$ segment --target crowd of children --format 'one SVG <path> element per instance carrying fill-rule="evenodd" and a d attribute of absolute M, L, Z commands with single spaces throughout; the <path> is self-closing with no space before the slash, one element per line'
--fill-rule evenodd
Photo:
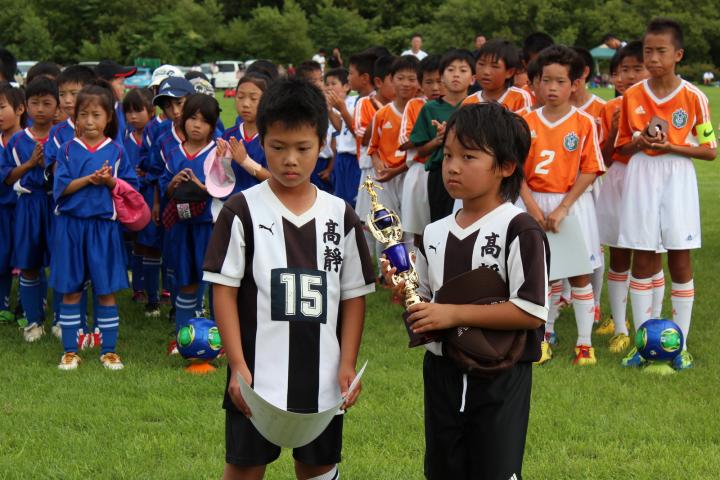
<path fill-rule="evenodd" d="M 605 102 L 586 89 L 594 64 L 588 50 L 555 44 L 546 33 L 529 34 L 521 48 L 503 39 L 487 40 L 475 54 L 460 48 L 422 58 L 392 55 L 382 46 L 350 55 L 348 68 L 327 69 L 312 60 L 298 65 L 294 80 L 281 79 L 271 61 L 256 60 L 238 82 L 235 95 L 236 123 L 225 130 L 211 85 L 197 73 L 186 78 L 172 65 L 157 68 L 150 88 L 123 92 L 123 80 L 135 70 L 104 60 L 94 70 L 77 64 L 61 70 L 46 62 L 29 71 L 26 88 L 11 86 L 5 67 L 0 75 L 0 156 L 0 322 L 21 321 L 24 339 L 31 343 L 44 336 L 46 312 L 53 311 L 52 332 L 62 340 L 61 370 L 77 369 L 82 350 L 99 347 L 103 366 L 114 371 L 124 367 L 116 348 L 122 313 L 114 295 L 132 285 L 134 301 L 144 302 L 147 317 L 158 317 L 163 300 L 171 304 L 170 319 L 180 326 L 206 309 L 221 329 L 230 368 L 278 406 L 295 412 L 320 411 L 346 392 L 354 376 L 366 296 L 376 284 L 391 282 L 381 249 L 364 224 L 372 197 L 359 188 L 368 175 L 379 185 L 378 200 L 401 217 L 407 242 L 417 246 L 421 293 L 429 302 L 447 280 L 484 265 L 499 273 L 511 293 L 506 305 L 455 308 L 427 303 L 410 307 L 410 320 L 418 333 L 461 325 L 535 332 L 518 364 L 500 380 L 471 380 L 430 344 L 425 363 L 427 452 L 425 470 L 427 478 L 495 476 L 509 479 L 520 472 L 529 404 L 531 363 L 548 363 L 559 340 L 554 327 L 561 308 L 571 303 L 577 326 L 573 365 L 597 364 L 592 336 L 610 334 L 609 350 L 627 354 L 621 364 L 638 367 L 645 361 L 631 345 L 625 305 L 629 296 L 634 329 L 662 312 L 665 284 L 661 254 L 666 254 L 671 280 L 672 317 L 682 330 L 685 343 L 672 365 L 679 371 L 694 365 L 687 347 L 694 295 L 690 250 L 701 247 L 698 189 L 692 159 L 714 160 L 718 149 L 707 98 L 698 88 L 678 77 L 675 69 L 684 54 L 681 25 L 665 18 L 651 21 L 642 38 L 619 48 L 610 65 L 617 98 Z M 243 414 L 249 413 L 234 375 L 228 377 L 227 478 L 259 478 L 279 451 L 260 437 Z M 543 231 L 558 232 L 569 215 L 577 219 L 592 272 L 548 283 L 549 247 Z M 312 444 L 295 451 L 296 469 L 303 478 L 338 478 L 342 424 L 339 420 Z M 500 394 L 524 413 L 512 421 L 514 435 L 499 435 L 492 450 L 462 425 L 509 414 L 501 408 L 486 412 L 482 398 Z M 138 233 L 119 224 L 112 194 L 121 180 L 139 191 L 152 212 L 152 221 Z M 611 314 L 602 319 L 599 306 L 605 272 L 605 246 L 608 250 L 607 291 Z M 18 278 L 16 309 L 10 306 L 14 271 Z M 358 391 L 346 398 L 346 408 L 353 404 Z M 485 456 L 468 454 L 475 444 Z"/>

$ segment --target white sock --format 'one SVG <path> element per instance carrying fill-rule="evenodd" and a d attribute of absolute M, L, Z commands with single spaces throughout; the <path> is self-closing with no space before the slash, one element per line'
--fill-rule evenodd
<path fill-rule="evenodd" d="M 330 471 L 312 478 L 308 480 L 339 480 L 340 476 L 339 471 L 336 464 Z"/>
<path fill-rule="evenodd" d="M 562 297 L 567 300 L 571 300 L 572 293 L 571 292 L 571 286 L 568 280 L 564 279 L 562 282 L 562 288 L 563 286 L 561 293 Z"/>
<path fill-rule="evenodd" d="M 672 283 L 671 300 L 673 312 L 673 321 L 681 328 L 684 337 L 683 350 L 686 350 L 687 339 L 689 332 L 691 320 L 692 309 L 695 295 L 694 290 L 694 282 L 692 279 L 688 282 L 683 284 Z"/>
<path fill-rule="evenodd" d="M 548 318 L 545 327 L 546 334 L 549 333 L 554 333 L 554 326 L 555 322 L 559 315 L 559 305 L 560 297 L 562 290 L 562 282 L 556 282 L 551 284 L 550 288 L 549 307 Z"/>
<path fill-rule="evenodd" d="M 611 311 L 614 320 L 615 328 L 614 335 L 624 334 L 628 335 L 626 320 L 627 301 L 629 280 L 629 271 L 621 272 L 616 272 L 611 269 L 608 272 L 607 282 L 608 284 L 608 294 Z"/>
<path fill-rule="evenodd" d="M 633 315 L 633 323 L 635 331 L 646 321 L 651 318 L 652 312 L 652 301 L 653 297 L 652 286 L 652 278 L 638 279 L 631 275 L 629 289 L 631 301 L 631 307 Z"/>
<path fill-rule="evenodd" d="M 652 318 L 661 318 L 665 287 L 665 282 L 664 273 L 662 269 L 654 275 L 653 275 L 652 279 L 653 291 L 652 314 Z"/>
<path fill-rule="evenodd" d="M 595 304 L 599 308 L 600 303 L 604 277 L 605 269 L 605 265 L 604 260 L 600 266 L 594 270 L 591 279 Z"/>
<path fill-rule="evenodd" d="M 591 336 L 594 320 L 595 303 L 591 284 L 584 287 L 572 287 L 571 292 L 578 333 L 578 337 L 576 346 L 583 345 L 592 346 Z"/>

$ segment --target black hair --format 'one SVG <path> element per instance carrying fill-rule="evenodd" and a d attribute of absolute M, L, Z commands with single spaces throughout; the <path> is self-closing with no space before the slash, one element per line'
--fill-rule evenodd
<path fill-rule="evenodd" d="M 25 106 L 26 98 L 23 89 L 17 87 L 13 87 L 9 82 L 3 82 L 0 86 L 0 97 L 4 98 L 12 107 L 14 111 L 23 106 L 23 113 L 20 119 L 20 124 L 23 129 L 27 125 L 27 109 Z"/>
<path fill-rule="evenodd" d="M 56 79 L 58 87 L 59 88 L 68 83 L 76 83 L 83 87 L 91 84 L 96 80 L 97 76 L 92 68 L 82 65 L 72 65 L 65 68 Z"/>
<path fill-rule="evenodd" d="M 463 61 L 468 64 L 472 73 L 475 74 L 475 58 L 472 53 L 464 49 L 451 49 L 441 56 L 439 70 L 442 75 L 448 66 L 455 61 Z"/>
<path fill-rule="evenodd" d="M 618 68 L 621 62 L 626 58 L 631 57 L 636 59 L 639 63 L 643 63 L 644 57 L 642 41 L 638 40 L 635 40 L 628 43 L 620 49 L 618 51 L 616 55 L 618 56 Z"/>
<path fill-rule="evenodd" d="M 258 73 L 264 75 L 268 79 L 268 83 L 275 81 L 279 78 L 279 73 L 277 65 L 269 60 L 264 59 L 260 59 L 255 61 L 246 69 L 245 74 L 246 75 L 253 73 Z"/>
<path fill-rule="evenodd" d="M 418 80 L 421 84 L 425 74 L 430 73 L 435 71 L 440 72 L 440 55 L 428 55 L 420 61 L 419 65 L 418 74 Z"/>
<path fill-rule="evenodd" d="M 609 64 L 609 71 L 611 76 L 616 74 L 620 64 L 621 58 L 621 51 L 622 50 L 618 49 L 611 58 Z"/>
<path fill-rule="evenodd" d="M 584 66 L 588 68 L 588 72 L 584 79 L 586 82 L 592 74 L 594 64 L 594 60 L 591 53 L 588 49 L 582 47 L 574 46 L 572 48 L 580 58 L 583 62 Z"/>
<path fill-rule="evenodd" d="M 534 59 L 527 64 L 526 72 L 528 76 L 529 81 L 532 83 L 534 79 L 541 75 L 541 70 L 537 61 L 537 59 Z"/>
<path fill-rule="evenodd" d="M 108 122 L 104 131 L 104 135 L 109 138 L 113 139 L 117 136 L 119 128 L 118 119 L 114 108 L 115 98 L 112 88 L 106 80 L 97 79 L 90 84 L 83 87 L 78 94 L 75 106 L 74 119 L 78 118 L 80 110 L 88 103 L 95 101 L 103 108 L 108 116 Z"/>
<path fill-rule="evenodd" d="M 151 115 L 154 111 L 153 98 L 153 94 L 151 90 L 147 88 L 139 88 L 135 89 L 131 89 L 124 97 L 122 102 L 123 112 L 135 112 L 148 111 Z"/>
<path fill-rule="evenodd" d="M 263 142 L 271 125 L 279 123 L 290 130 L 305 125 L 314 128 L 318 137 L 320 146 L 325 142 L 329 122 L 327 104 L 324 93 L 316 86 L 304 80 L 293 78 L 278 80 L 269 86 L 266 94 L 262 96 L 258 106 L 256 121 L 258 132 Z"/>
<path fill-rule="evenodd" d="M 601 42 L 602 44 L 606 44 L 609 40 L 613 39 L 617 39 L 617 36 L 611 33 L 606 33 L 602 38 Z"/>
<path fill-rule="evenodd" d="M 476 33 L 474 37 L 474 40 L 478 40 L 476 39 L 480 37 L 484 37 L 486 36 L 482 33 Z"/>
<path fill-rule="evenodd" d="M 368 52 L 362 52 L 355 54 L 351 55 L 349 59 L 349 65 L 354 66 L 355 70 L 361 75 L 367 74 L 372 83 L 374 63 L 377 58 L 376 56 Z"/>
<path fill-rule="evenodd" d="M 183 107 L 180 124 L 178 128 L 187 139 L 188 136 L 185 130 L 185 122 L 198 112 L 211 127 L 210 132 L 212 138 L 215 127 L 220 116 L 220 108 L 217 101 L 214 97 L 204 94 L 197 93 L 189 95 Z"/>
<path fill-rule="evenodd" d="M 478 51 L 476 55 L 476 59 L 479 60 L 483 57 L 491 57 L 493 62 L 495 62 L 502 59 L 507 69 L 518 69 L 521 65 L 521 53 L 518 47 L 506 40 L 502 39 L 493 39 L 486 42 Z"/>
<path fill-rule="evenodd" d="M 372 47 L 367 48 L 364 52 L 374 55 L 376 59 L 381 57 L 388 56 L 393 56 L 389 49 L 381 45 L 377 45 Z"/>
<path fill-rule="evenodd" d="M 524 59 L 528 62 L 533 55 L 539 54 L 543 50 L 548 47 L 555 44 L 554 39 L 549 34 L 542 32 L 534 32 L 525 37 L 522 50 Z"/>
<path fill-rule="evenodd" d="M 558 64 L 568 68 L 568 76 L 572 82 L 581 78 L 585 67 L 584 62 L 572 48 L 561 45 L 554 45 L 544 49 L 536 59 L 541 75 L 544 67 L 553 64 Z"/>
<path fill-rule="evenodd" d="M 512 175 L 502 180 L 500 187 L 500 194 L 504 201 L 515 202 L 519 195 L 524 175 L 523 166 L 531 145 L 531 139 L 529 127 L 522 118 L 495 102 L 465 105 L 453 113 L 448 120 L 444 138 L 445 143 L 448 135 L 451 130 L 464 148 L 482 151 L 494 157 L 496 170 L 508 164 L 516 165 Z"/>
<path fill-rule="evenodd" d="M 305 61 L 301 63 L 296 67 L 295 72 L 295 76 L 302 79 L 309 79 L 309 75 L 313 72 L 322 72 L 322 66 L 316 61 L 311 60 L 309 61 Z"/>
<path fill-rule="evenodd" d="M 684 34 L 681 26 L 677 21 L 667 18 L 655 18 L 647 25 L 643 39 L 648 34 L 663 34 L 667 33 L 671 35 L 673 43 L 676 49 L 684 49 Z"/>
<path fill-rule="evenodd" d="M 327 71 L 324 75 L 324 80 L 327 81 L 328 77 L 333 77 L 338 79 L 342 85 L 346 85 L 348 82 L 348 70 L 342 67 L 338 67 Z"/>
<path fill-rule="evenodd" d="M 191 71 L 186 72 L 184 76 L 186 80 L 191 80 L 197 78 L 201 78 L 208 82 L 210 81 L 208 77 L 201 71 L 189 70 Z"/>
<path fill-rule="evenodd" d="M 55 80 L 45 76 L 41 76 L 36 78 L 28 84 L 25 90 L 25 96 L 28 101 L 31 97 L 38 96 L 43 96 L 47 95 L 52 96 L 59 104 L 59 97 L 57 84 Z"/>
<path fill-rule="evenodd" d="M 403 55 L 405 56 L 396 57 L 392 63 L 390 69 L 390 74 L 394 76 L 401 71 L 412 71 L 417 75 L 419 71 L 419 60 L 415 56 L 411 55 Z"/>
<path fill-rule="evenodd" d="M 397 57 L 391 56 L 385 56 L 377 58 L 375 62 L 373 68 L 373 80 L 378 77 L 382 82 L 389 75 L 391 75 L 391 68 L 393 64 Z"/>
<path fill-rule="evenodd" d="M 268 87 L 271 82 L 269 78 L 265 75 L 258 72 L 250 72 L 252 73 L 247 73 L 241 77 L 237 84 L 236 89 L 240 87 L 244 83 L 251 83 L 257 87 L 264 92 Z"/>
<path fill-rule="evenodd" d="M 46 76 L 55 79 L 60 75 L 61 71 L 57 64 L 53 62 L 38 62 L 29 69 L 27 73 L 26 80 L 26 84 L 28 84 L 34 79 L 39 76 Z"/>
<path fill-rule="evenodd" d="M 9 82 L 13 82 L 15 74 L 17 70 L 17 61 L 14 55 L 8 50 L 4 48 L 0 48 L 0 76 L 5 80 Z"/>
<path fill-rule="evenodd" d="M 423 36 L 419 33 L 416 32 L 412 34 L 410 38 L 413 39 L 411 38 L 420 37 L 418 38 L 423 39 Z"/>

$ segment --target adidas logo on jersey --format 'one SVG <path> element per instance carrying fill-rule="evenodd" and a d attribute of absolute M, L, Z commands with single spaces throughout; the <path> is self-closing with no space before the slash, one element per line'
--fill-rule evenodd
<path fill-rule="evenodd" d="M 393 128 L 393 124 L 389 121 L 388 121 L 383 125 L 383 129 L 389 129 Z"/>
<path fill-rule="evenodd" d="M 642 104 L 635 109 L 634 113 L 638 115 L 642 115 L 646 114 L 646 112 L 643 107 Z"/>

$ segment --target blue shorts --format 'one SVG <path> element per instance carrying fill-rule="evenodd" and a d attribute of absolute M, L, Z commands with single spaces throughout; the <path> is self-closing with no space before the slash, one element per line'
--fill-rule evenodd
<path fill-rule="evenodd" d="M 137 234 L 136 242 L 141 245 L 159 250 L 162 248 L 162 229 L 151 220 L 147 226 Z M 141 193 L 151 211 L 154 203 L 154 185 L 142 185 L 139 193 Z"/>
<path fill-rule="evenodd" d="M 13 243 L 13 230 L 15 205 L 0 205 L 0 275 L 13 269 L 12 261 Z"/>
<path fill-rule="evenodd" d="M 175 274 L 175 285 L 182 287 L 200 282 L 203 275 L 203 264 L 205 255 L 210 239 L 213 227 L 213 223 L 197 223 L 177 222 L 169 231 L 165 232 L 168 247 L 165 252 L 169 261 L 169 267 L 173 267 Z"/>
<path fill-rule="evenodd" d="M 15 209 L 15 215 L 12 264 L 16 267 L 25 270 L 37 269 L 48 265 L 50 254 L 49 247 L 51 243 L 51 229 L 50 224 L 52 215 L 51 208 L 51 198 L 45 191 L 19 195 Z"/>
<path fill-rule="evenodd" d="M 337 153 L 333 171 L 333 181 L 335 188 L 335 195 L 341 198 L 355 208 L 360 180 L 360 170 L 356 154 L 351 153 Z"/>
<path fill-rule="evenodd" d="M 91 280 L 94 292 L 99 295 L 107 295 L 129 287 L 128 281 L 123 240 L 119 222 L 96 218 L 79 218 L 60 214 L 55 220 L 55 242 L 51 265 L 50 284 L 54 290 L 66 293 L 82 292 L 86 280 Z"/>
<path fill-rule="evenodd" d="M 333 193 L 333 186 L 331 182 L 327 182 L 323 180 L 319 177 L 319 173 L 326 169 L 328 165 L 329 159 L 321 157 L 319 157 L 317 161 L 316 166 L 311 176 L 311 181 L 314 185 L 320 189 L 329 193 Z"/>

